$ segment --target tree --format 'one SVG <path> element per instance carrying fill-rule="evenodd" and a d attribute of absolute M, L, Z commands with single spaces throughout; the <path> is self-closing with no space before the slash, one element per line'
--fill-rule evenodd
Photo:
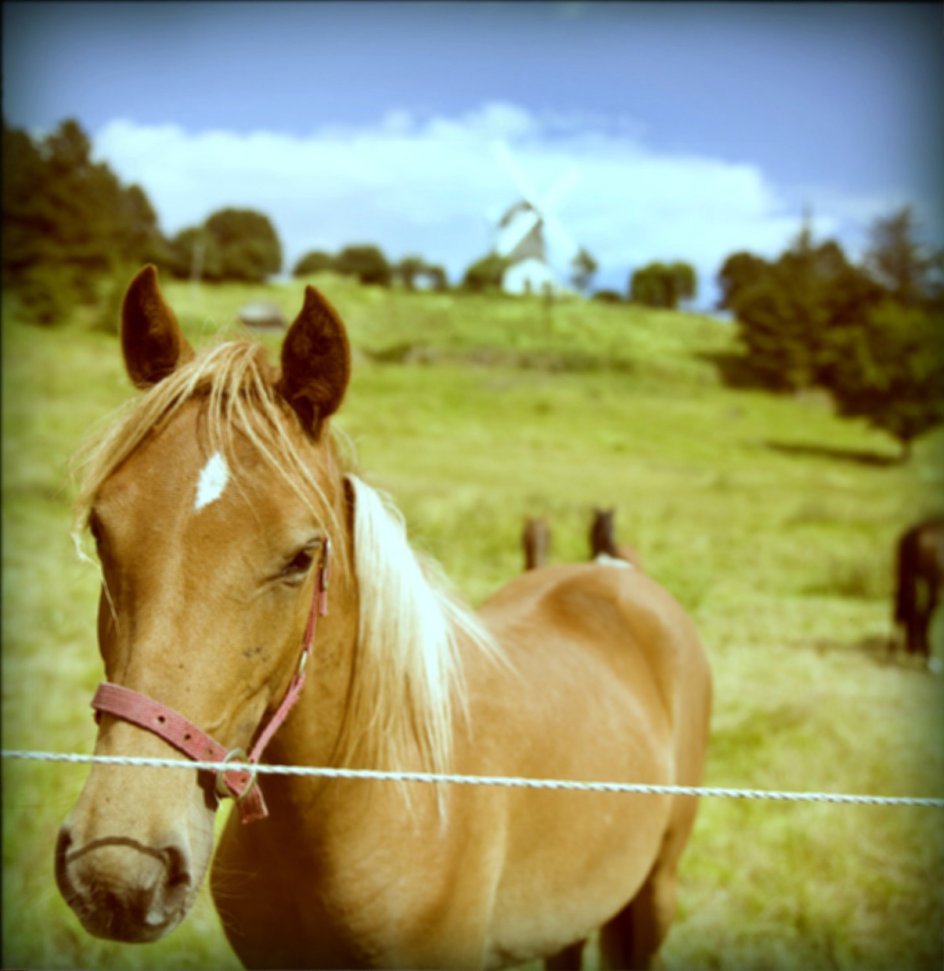
<path fill-rule="evenodd" d="M 739 338 L 745 347 L 754 373 L 771 389 L 796 391 L 829 382 L 830 369 L 843 343 L 837 336 L 843 329 L 856 327 L 863 313 L 881 298 L 881 292 L 863 273 L 849 264 L 839 244 L 829 241 L 816 245 L 806 224 L 792 244 L 775 262 L 769 263 L 747 254 L 736 254 L 724 264 L 725 305 L 735 311 Z"/>
<path fill-rule="evenodd" d="M 391 267 L 392 276 L 400 281 L 404 288 L 410 291 L 416 290 L 420 281 L 425 281 L 425 288 L 440 291 L 448 289 L 448 280 L 445 269 L 441 266 L 429 263 L 423 258 L 417 255 L 408 255 Z"/>
<path fill-rule="evenodd" d="M 868 314 L 859 327 L 846 329 L 832 367 L 829 388 L 838 413 L 844 417 L 863 418 L 871 425 L 893 436 L 901 445 L 903 461 L 909 456 L 913 441 L 944 422 L 944 314 L 906 305 L 895 300 L 886 300 Z"/>
<path fill-rule="evenodd" d="M 336 272 L 346 275 L 356 276 L 362 284 L 390 285 L 392 274 L 391 268 L 385 256 L 376 245 L 359 244 L 344 247 L 335 258 L 334 265 Z"/>
<path fill-rule="evenodd" d="M 693 298 L 697 289 L 697 278 L 692 266 L 683 262 L 677 262 L 667 265 L 656 261 L 632 273 L 629 289 L 630 301 L 654 308 L 675 309 L 680 301 Z"/>
<path fill-rule="evenodd" d="M 772 389 L 795 390 L 817 386 L 827 389 L 840 416 L 863 419 L 898 440 L 906 457 L 913 441 L 944 421 L 944 311 L 935 292 L 935 254 L 921 254 L 913 243 L 911 218 L 898 213 L 876 224 L 865 268 L 851 264 L 836 242 L 815 243 L 807 221 L 789 248 L 771 263 L 747 253 L 735 253 L 726 260 L 719 275 L 723 304 L 735 312 L 739 337 L 747 351 L 749 367 Z"/>
<path fill-rule="evenodd" d="M 223 268 L 222 257 L 218 240 L 203 226 L 184 229 L 171 239 L 168 247 L 170 255 L 169 269 L 178 278 L 186 279 L 191 277 L 216 281 L 223 279 Z"/>
<path fill-rule="evenodd" d="M 433 264 L 427 264 L 424 273 L 429 282 L 430 288 L 435 291 L 444 291 L 448 289 L 448 279 L 444 266 Z"/>
<path fill-rule="evenodd" d="M 398 277 L 405 289 L 411 291 L 416 288 L 416 281 L 419 276 L 425 273 L 426 264 L 422 257 L 414 255 L 409 255 L 402 258 L 392 269 L 394 275 Z"/>
<path fill-rule="evenodd" d="M 717 276 L 717 280 L 721 294 L 717 304 L 718 308 L 734 311 L 738 300 L 746 288 L 755 284 L 770 272 L 770 264 L 765 260 L 746 251 L 742 251 L 731 255 L 725 261 Z"/>
<path fill-rule="evenodd" d="M 68 119 L 42 141 L 34 141 L 27 133 L 4 125 L 3 236 L 3 283 L 16 292 L 27 312 L 37 322 L 50 323 L 63 318 L 70 305 L 78 301 L 88 304 L 98 301 L 102 281 L 122 262 L 143 262 L 163 256 L 163 241 L 153 208 L 140 186 L 125 187 L 105 164 L 91 161 L 91 143 L 77 122 Z"/>
<path fill-rule="evenodd" d="M 24 131 L 3 126 L 3 172 L 2 189 L 3 211 L 3 281 L 5 286 L 15 285 L 18 277 L 29 267 L 42 259 L 49 244 L 51 226 L 44 208 L 39 205 L 46 181 L 45 163 L 39 148 Z"/>
<path fill-rule="evenodd" d="M 215 242 L 219 250 L 220 266 L 219 275 L 221 279 L 261 282 L 280 271 L 282 264 L 282 250 L 278 236 L 268 217 L 254 210 L 226 208 L 211 215 L 205 222 L 206 231 Z"/>
<path fill-rule="evenodd" d="M 940 305 L 944 291 L 942 277 L 944 270 L 944 251 L 933 249 L 922 244 L 917 238 L 918 225 L 911 208 L 907 206 L 873 222 L 870 232 L 870 244 L 865 256 L 865 266 L 875 279 L 886 288 L 893 299 L 904 306 L 924 306 L 935 303 Z"/>
<path fill-rule="evenodd" d="M 487 254 L 469 266 L 465 271 L 462 282 L 462 288 L 475 292 L 482 292 L 501 289 L 504 274 L 510 264 L 509 260 L 493 251 Z"/>
<path fill-rule="evenodd" d="M 314 250 L 304 254 L 296 263 L 291 274 L 295 277 L 300 277 L 333 270 L 335 266 L 335 258 L 330 254 L 324 251 Z"/>
<path fill-rule="evenodd" d="M 587 250 L 581 247 L 572 261 L 572 270 L 571 281 L 574 287 L 580 292 L 586 294 L 590 287 L 593 279 L 599 268 L 599 264 Z"/>
<path fill-rule="evenodd" d="M 125 261 L 129 260 L 139 264 L 152 262 L 162 265 L 166 264 L 170 257 L 168 244 L 160 230 L 156 213 L 145 192 L 140 186 L 133 184 L 125 190 L 122 201 L 123 205 L 120 222 L 120 233 Z"/>

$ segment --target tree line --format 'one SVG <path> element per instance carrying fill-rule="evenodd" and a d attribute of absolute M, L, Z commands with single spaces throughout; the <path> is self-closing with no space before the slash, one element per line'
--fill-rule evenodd
<path fill-rule="evenodd" d="M 821 387 L 831 394 L 841 415 L 865 419 L 898 440 L 905 455 L 915 439 L 944 422 L 944 252 L 921 245 L 913 212 L 907 207 L 875 222 L 862 265 L 852 263 L 835 240 L 815 241 L 807 224 L 781 255 L 772 261 L 746 251 L 730 254 L 719 271 L 720 307 L 733 313 L 744 364 L 757 384 L 781 393 Z M 282 245 L 269 218 L 253 210 L 226 208 L 169 238 L 162 235 L 153 206 L 141 186 L 123 184 L 105 163 L 92 161 L 90 140 L 75 121 L 68 120 L 40 141 L 3 123 L 3 285 L 18 296 L 24 317 L 45 325 L 67 318 L 75 304 L 99 303 L 104 282 L 112 281 L 106 316 L 112 321 L 131 267 L 151 261 L 175 277 L 261 282 L 282 271 Z M 366 284 L 442 290 L 450 286 L 444 268 L 413 254 L 391 263 L 376 245 L 348 245 L 334 254 L 313 249 L 296 262 L 292 275 L 305 276 L 326 271 L 351 276 Z M 626 292 L 599 291 L 591 295 L 600 300 L 671 309 L 696 295 L 698 280 L 687 262 L 652 262 L 631 272 Z M 498 290 L 509 262 L 492 251 L 470 264 L 459 286 L 474 293 Z M 570 284 L 589 297 L 598 262 L 584 249 L 572 261 Z"/>
<path fill-rule="evenodd" d="M 92 160 L 90 140 L 76 121 L 66 119 L 54 132 L 39 140 L 3 122 L 3 235 L 2 258 L 3 285 L 18 297 L 25 317 L 41 324 L 52 324 L 68 316 L 74 305 L 94 305 L 100 300 L 104 282 L 113 279 L 127 282 L 129 268 L 150 261 L 172 275 L 187 277 L 196 271 L 207 280 L 263 280 L 280 270 L 282 262 L 281 244 L 268 218 L 251 210 L 225 209 L 211 215 L 201 226 L 188 228 L 168 239 L 160 230 L 156 213 L 144 190 L 139 185 L 124 185 L 105 163 Z"/>
<path fill-rule="evenodd" d="M 187 227 L 169 238 L 161 232 L 156 213 L 142 186 L 124 185 L 105 163 L 92 161 L 91 141 L 75 120 L 63 121 L 54 132 L 38 140 L 3 122 L 3 237 L 2 258 L 3 286 L 17 295 L 24 315 L 36 323 L 51 324 L 67 316 L 72 306 L 95 304 L 106 281 L 127 279 L 129 267 L 151 261 L 171 276 L 212 281 L 263 282 L 283 269 L 283 248 L 269 217 L 251 209 L 225 208 L 211 214 L 201 225 Z M 391 263 L 376 245 L 360 244 L 345 247 L 335 254 L 312 250 L 296 263 L 292 274 L 301 276 L 326 270 L 355 277 L 363 283 L 443 290 L 449 286 L 445 268 L 413 254 Z"/>
<path fill-rule="evenodd" d="M 321 272 L 331 272 L 357 277 L 361 283 L 384 286 L 398 283 L 408 290 L 429 289 L 441 291 L 448 289 L 448 278 L 445 270 L 441 265 L 429 263 L 419 255 L 409 255 L 396 262 L 390 262 L 379 247 L 371 244 L 357 244 L 344 247 L 335 254 L 320 250 L 309 251 L 296 262 L 292 272 L 295 277 L 309 276 Z"/>
<path fill-rule="evenodd" d="M 105 163 L 92 161 L 90 139 L 75 120 L 64 120 L 53 133 L 39 140 L 4 123 L 3 146 L 5 177 L 3 185 L 3 284 L 18 295 L 28 315 L 38 323 L 50 323 L 62 317 L 73 303 L 94 303 L 103 278 L 120 277 L 130 265 L 152 262 L 174 277 L 222 281 L 262 282 L 281 271 L 284 253 L 277 233 L 268 216 L 250 209 L 226 208 L 213 213 L 200 225 L 188 227 L 169 237 L 162 234 L 154 208 L 141 185 L 124 185 Z M 445 268 L 414 254 L 391 262 L 376 245 L 364 243 L 345 246 L 335 254 L 313 249 L 297 260 L 292 272 L 295 277 L 326 271 L 352 276 L 366 284 L 437 290 L 450 288 Z M 627 296 L 635 302 L 654 307 L 673 307 L 695 295 L 695 272 L 688 264 L 654 264 L 634 272 Z M 498 290 L 509 261 L 492 252 L 471 263 L 462 276 L 460 288 L 477 292 Z M 569 284 L 588 296 L 599 265 L 591 254 L 582 248 L 573 261 Z"/>

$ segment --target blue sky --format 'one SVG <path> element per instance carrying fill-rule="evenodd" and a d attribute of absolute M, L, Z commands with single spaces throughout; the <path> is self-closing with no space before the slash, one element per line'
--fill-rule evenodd
<path fill-rule="evenodd" d="M 375 241 L 394 259 L 413 252 L 444 263 L 453 278 L 491 246 L 493 221 L 518 193 L 489 148 L 496 139 L 506 142 L 540 195 L 571 171 L 579 177 L 555 207 L 559 219 L 602 265 L 596 283 L 623 289 L 632 268 L 653 259 L 687 259 L 698 267 L 704 304 L 723 257 L 739 248 L 773 256 L 795 235 L 804 206 L 812 209 L 816 234 L 838 238 L 854 258 L 860 254 L 872 219 L 910 202 L 930 238 L 944 244 L 940 171 L 944 171 L 944 7 L 938 4 L 488 3 L 4 3 L 3 107 L 6 123 L 40 133 L 73 116 L 92 137 L 96 152 L 126 181 L 143 184 L 168 233 L 194 224 L 222 205 L 249 206 L 268 213 L 280 234 L 289 264 L 306 250 Z"/>

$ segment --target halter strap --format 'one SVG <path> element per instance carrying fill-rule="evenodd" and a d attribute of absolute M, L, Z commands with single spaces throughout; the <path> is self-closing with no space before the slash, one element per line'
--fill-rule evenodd
<path fill-rule="evenodd" d="M 91 703 L 97 719 L 102 712 L 108 713 L 153 733 L 193 760 L 220 762 L 236 760 L 257 764 L 265 748 L 299 698 L 304 684 L 307 665 L 314 644 L 318 617 L 327 615 L 327 594 L 330 572 L 330 539 L 326 536 L 323 542 L 321 561 L 318 568 L 299 661 L 291 682 L 278 707 L 260 734 L 247 757 L 241 749 L 228 749 L 172 708 L 140 692 L 106 681 L 99 685 Z M 267 817 L 268 811 L 254 770 L 220 770 L 216 777 L 216 792 L 222 797 L 232 796 L 236 800 L 242 822 L 247 823 Z"/>

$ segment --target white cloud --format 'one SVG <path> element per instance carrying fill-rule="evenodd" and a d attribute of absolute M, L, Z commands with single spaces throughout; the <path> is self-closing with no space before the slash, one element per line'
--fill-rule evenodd
<path fill-rule="evenodd" d="M 352 242 L 376 242 L 391 259 L 413 252 L 445 265 L 454 280 L 494 243 L 490 219 L 518 198 L 516 187 L 488 148 L 495 139 L 504 139 L 540 195 L 570 168 L 581 178 L 555 209 L 563 225 L 602 265 L 597 284 L 625 288 L 631 268 L 654 259 L 685 259 L 696 265 L 707 303 L 713 278 L 726 255 L 742 248 L 774 256 L 797 230 L 801 208 L 770 184 L 755 166 L 661 151 L 644 143 L 630 118 L 604 120 L 573 115 L 538 116 L 516 105 L 491 103 L 460 117 L 419 118 L 405 110 L 392 110 L 374 127 L 320 129 L 302 137 L 264 130 L 241 134 L 224 131 L 187 132 L 175 125 L 145 126 L 123 119 L 109 123 L 93 137 L 96 156 L 108 162 L 124 181 L 141 183 L 156 208 L 165 232 L 172 234 L 225 206 L 252 207 L 270 216 L 282 240 L 288 269 L 309 248 L 337 249 Z M 814 207 L 820 232 L 877 210 L 871 202 L 823 192 Z"/>

